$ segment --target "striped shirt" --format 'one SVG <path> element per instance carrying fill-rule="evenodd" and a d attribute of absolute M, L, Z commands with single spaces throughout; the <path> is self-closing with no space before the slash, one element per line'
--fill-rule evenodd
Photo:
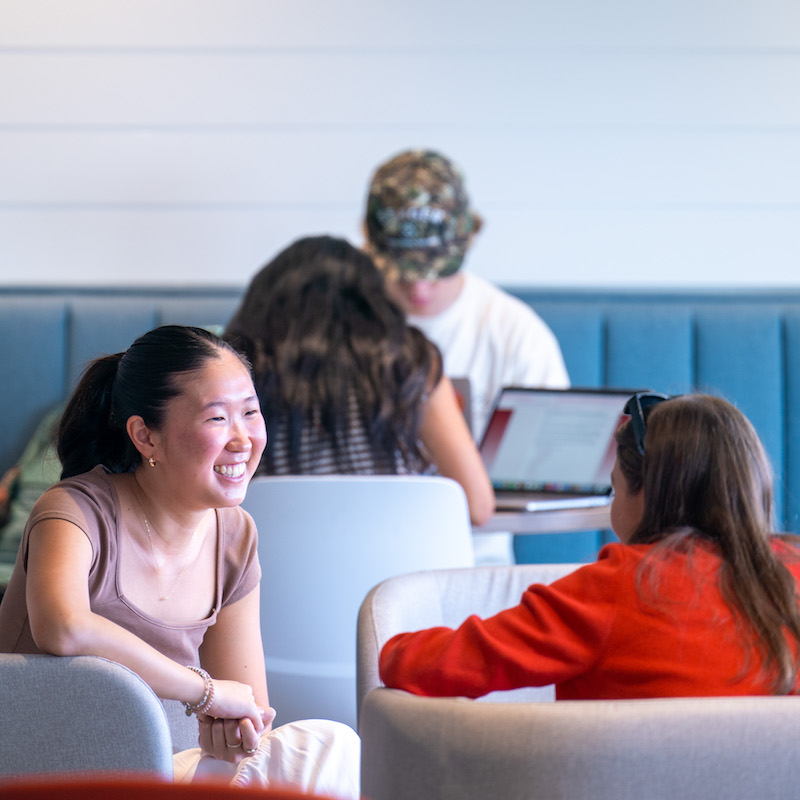
<path fill-rule="evenodd" d="M 290 466 L 287 425 L 280 425 L 272 435 L 267 445 L 270 451 L 270 466 L 266 468 L 267 458 L 263 460 L 260 472 L 279 475 L 287 474 L 412 474 L 418 471 L 411 468 L 405 461 L 400 451 L 376 458 L 370 443 L 368 431 L 360 418 L 354 399 L 350 409 L 350 425 L 347 452 L 337 461 L 337 449 L 330 434 L 317 422 L 305 426 L 301 432 L 299 451 L 299 470 L 293 470 Z"/>

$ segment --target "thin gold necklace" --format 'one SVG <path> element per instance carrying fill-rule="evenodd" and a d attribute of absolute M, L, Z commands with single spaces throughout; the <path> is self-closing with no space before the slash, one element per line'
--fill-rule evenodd
<path fill-rule="evenodd" d="M 144 522 L 147 534 L 151 552 L 156 569 L 156 573 L 159 591 L 159 601 L 167 601 L 172 598 L 180 580 L 189 563 L 191 554 L 197 533 L 197 527 L 193 532 L 189 543 L 186 548 L 186 555 L 182 566 L 170 590 L 165 595 L 162 591 L 162 586 L 161 565 L 154 545 L 151 526 L 144 510 L 139 491 L 137 485 L 136 497 Z"/>

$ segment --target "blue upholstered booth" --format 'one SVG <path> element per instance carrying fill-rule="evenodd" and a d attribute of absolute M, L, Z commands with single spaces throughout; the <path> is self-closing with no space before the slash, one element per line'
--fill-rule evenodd
<path fill-rule="evenodd" d="M 777 476 L 776 513 L 779 528 L 800 532 L 800 291 L 726 292 L 542 290 L 514 290 L 546 320 L 560 340 L 574 386 L 645 386 L 672 393 L 700 390 L 720 394 L 735 403 L 752 420 L 768 450 Z M 225 324 L 235 307 L 243 289 L 25 289 L 0 287 L 0 362 L 3 366 L 4 411 L 0 429 L 0 471 L 13 464 L 45 411 L 63 400 L 90 357 L 123 349 L 139 334 L 160 323 Z M 604 534 L 572 534 L 553 537 L 527 537 L 518 549 L 523 559 L 574 561 L 592 558 Z"/>
<path fill-rule="evenodd" d="M 800 291 L 775 292 L 585 291 L 516 291 L 545 319 L 559 339 L 574 386 L 643 386 L 673 394 L 695 390 L 720 395 L 734 403 L 751 419 L 768 451 L 776 476 L 776 523 L 779 528 L 800 532 Z M 516 541 L 519 560 L 556 560 L 571 553 L 563 553 L 564 542 L 551 537 L 535 542 L 531 538 Z M 577 561 L 591 556 L 594 535 L 573 535 L 572 555 Z M 600 534 L 599 543 L 608 537 Z"/>

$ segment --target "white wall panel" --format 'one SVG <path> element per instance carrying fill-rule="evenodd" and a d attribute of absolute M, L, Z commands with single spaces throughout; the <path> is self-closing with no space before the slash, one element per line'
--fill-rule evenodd
<path fill-rule="evenodd" d="M 788 101 L 800 84 L 800 51 L 762 54 L 738 53 L 579 52 L 437 53 L 406 51 L 349 53 L 337 52 L 245 52 L 0 52 L 0 126 L 91 126 L 200 127 L 255 126 L 346 128 L 407 127 L 423 120 L 427 125 L 505 130 L 511 127 L 570 126 L 800 126 L 800 104 Z"/>
<path fill-rule="evenodd" d="M 800 285 L 797 238 L 800 204 L 800 5 L 793 0 L 678 0 L 674 2 L 497 0 L 389 3 L 353 0 L 0 0 L 0 283 L 243 284 L 255 268 L 299 234 L 326 231 L 356 237 L 367 180 L 376 163 L 407 145 L 441 148 L 465 168 L 472 197 L 488 223 L 469 262 L 474 270 L 503 283 L 559 285 Z"/>
<path fill-rule="evenodd" d="M 333 232 L 355 240 L 359 229 L 352 219 L 329 209 L 273 209 L 233 210 L 103 209 L 38 209 L 30 211 L 0 210 L 0 240 L 3 250 L 0 266 L 0 282 L 7 285 L 34 285 L 38 283 L 65 285 L 113 285 L 117 286 L 192 285 L 243 286 L 255 270 L 299 236 Z"/>
<path fill-rule="evenodd" d="M 470 266 L 480 274 L 507 285 L 654 287 L 777 287 L 798 285 L 797 255 L 800 206 L 787 209 L 771 210 L 744 209 L 738 212 L 713 208 L 648 210 L 624 209 L 595 209 L 563 211 L 538 208 L 518 208 L 490 219 L 473 252 Z"/>
<path fill-rule="evenodd" d="M 597 3 L 590 0 L 496 0 L 488 5 L 484 0 L 406 0 L 401 4 L 371 0 L 141 0 L 0 0 L 0 47 L 236 47 L 318 47 L 350 49 L 376 47 L 488 48 L 493 47 L 795 47 L 800 45 L 800 7 L 792 0 L 671 0 L 606 0 Z"/>
<path fill-rule="evenodd" d="M 596 209 L 544 209 L 540 207 L 517 207 L 487 218 L 487 224 L 468 260 L 471 269 L 499 283 L 511 285 L 574 286 L 708 287 L 797 286 L 797 232 L 800 228 L 800 209 L 727 211 L 713 208 L 676 210 Z M 293 240 L 307 234 L 330 233 L 359 241 L 360 233 L 351 216 L 336 209 L 255 209 L 236 210 L 99 209 L 12 211 L 0 208 L 1 282 L 8 285 L 57 284 L 90 285 L 244 285 L 255 270 Z"/>
<path fill-rule="evenodd" d="M 416 126 L 400 137 L 395 130 L 231 130 L 184 129 L 152 130 L 0 130 L 0 204 L 64 206 L 103 205 L 119 206 L 160 205 L 235 207 L 239 205 L 334 207 L 357 214 L 374 164 L 409 143 L 440 146 L 468 167 L 467 180 L 475 205 L 486 214 L 504 212 L 520 204 L 587 206 L 609 204 L 657 206 L 718 204 L 726 206 L 800 203 L 800 129 L 715 131 L 678 128 L 624 130 L 444 131 Z"/>

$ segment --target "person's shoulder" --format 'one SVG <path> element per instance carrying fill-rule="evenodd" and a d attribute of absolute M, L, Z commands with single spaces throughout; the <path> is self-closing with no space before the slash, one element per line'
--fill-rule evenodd
<path fill-rule="evenodd" d="M 87 472 L 60 480 L 43 493 L 42 498 L 62 493 L 73 495 L 85 495 L 101 502 L 112 495 L 112 488 L 109 478 L 110 472 L 104 467 L 99 465 Z"/>
<path fill-rule="evenodd" d="M 33 506 L 28 522 L 28 527 L 47 519 L 62 519 L 73 523 L 89 535 L 101 528 L 111 528 L 117 515 L 116 494 L 109 478 L 109 473 L 104 467 L 98 466 L 91 471 L 62 480 L 46 490 L 38 499 Z"/>
<path fill-rule="evenodd" d="M 535 584 L 528 588 L 525 595 L 531 603 L 536 596 L 548 597 L 550 603 L 590 602 L 602 605 L 619 603 L 621 598 L 629 597 L 636 587 L 636 569 L 642 556 L 638 549 L 619 543 L 612 543 L 604 546 L 600 551 L 596 560 L 588 563 L 577 565 L 575 569 L 549 584 L 539 585 Z"/>
<path fill-rule="evenodd" d="M 257 529 L 256 524 L 252 516 L 240 506 L 235 506 L 216 509 L 220 526 L 224 530 L 225 538 L 225 547 L 232 553 L 245 553 L 257 545 Z"/>
<path fill-rule="evenodd" d="M 250 514 L 239 506 L 216 509 L 222 543 L 222 605 L 226 605 L 242 598 L 258 585 L 261 575 L 258 553 L 258 536 L 255 522 Z"/>
<path fill-rule="evenodd" d="M 612 542 L 604 545 L 600 550 L 598 554 L 597 563 L 609 565 L 634 564 L 638 564 L 645 558 L 652 548 L 652 545 L 647 544 L 641 545 L 625 544 L 621 542 Z"/>
<path fill-rule="evenodd" d="M 489 280 L 473 272 L 464 271 L 463 275 L 464 279 L 463 288 L 464 293 L 495 302 L 515 304 L 522 304 L 528 306 L 508 292 Z"/>
<path fill-rule="evenodd" d="M 516 323 L 539 328 L 547 328 L 546 324 L 533 308 L 525 301 L 479 275 L 464 272 L 464 297 L 468 304 L 481 307 L 487 314 L 508 324 Z"/>
<path fill-rule="evenodd" d="M 529 310 L 530 306 L 510 292 L 484 277 L 472 272 L 464 271 L 464 289 L 482 296 L 490 298 L 499 302 L 522 305 Z"/>
<path fill-rule="evenodd" d="M 599 579 L 605 576 L 617 576 L 623 574 L 632 574 L 650 550 L 651 545 L 627 545 L 620 542 L 614 542 L 604 545 L 600 550 L 596 560 L 583 565 L 576 570 L 573 575 L 580 573 L 579 577 L 583 579 Z"/>
<path fill-rule="evenodd" d="M 253 524 L 253 516 L 240 505 L 218 508 L 217 512 L 228 524 L 243 525 Z"/>

